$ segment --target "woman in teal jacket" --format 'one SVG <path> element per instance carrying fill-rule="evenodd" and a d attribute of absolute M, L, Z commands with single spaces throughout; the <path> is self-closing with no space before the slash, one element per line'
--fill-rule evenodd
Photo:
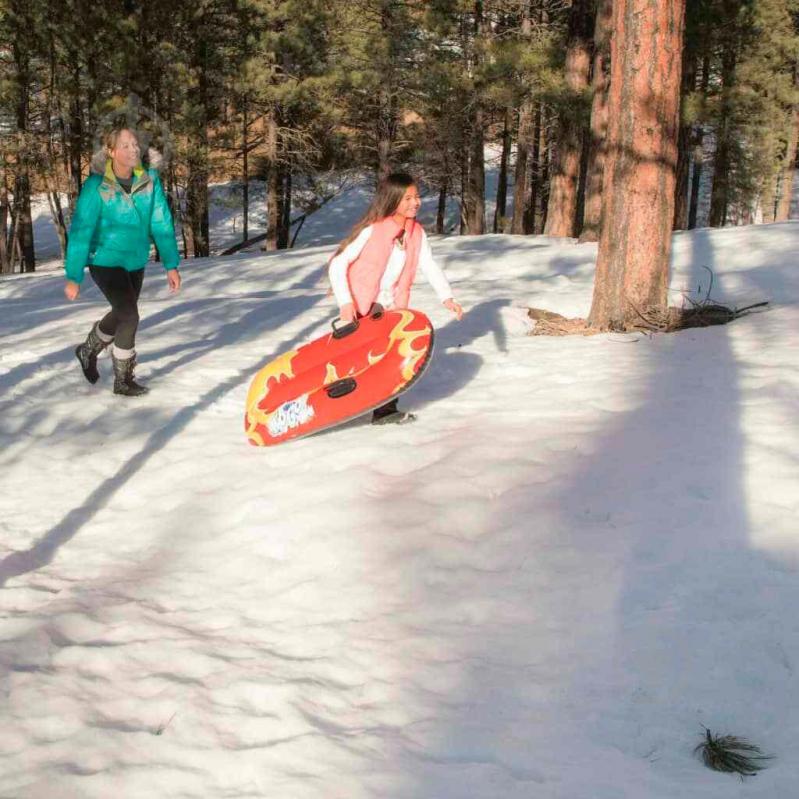
<path fill-rule="evenodd" d="M 173 223 L 166 196 L 156 170 L 142 168 L 138 138 L 130 129 L 115 129 L 105 139 L 107 155 L 104 165 L 93 162 L 93 172 L 86 180 L 79 195 L 70 230 L 65 264 L 66 280 L 65 294 L 70 301 L 78 297 L 86 265 L 94 281 L 111 305 L 111 310 L 93 326 L 86 339 L 75 351 L 86 379 L 92 384 L 98 381 L 97 356 L 113 342 L 114 393 L 129 396 L 144 394 L 148 389 L 134 380 L 135 354 L 135 336 L 139 321 L 138 302 L 152 240 L 156 244 L 165 270 L 170 292 L 176 292 L 180 288 L 179 259 Z"/>

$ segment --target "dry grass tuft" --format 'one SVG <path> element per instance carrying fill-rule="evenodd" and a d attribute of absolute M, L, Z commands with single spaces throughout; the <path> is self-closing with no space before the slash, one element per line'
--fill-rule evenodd
<path fill-rule="evenodd" d="M 741 738 L 732 735 L 714 736 L 710 729 L 705 728 L 705 739 L 693 750 L 702 760 L 707 767 L 713 770 L 728 773 L 737 773 L 742 777 L 755 775 L 765 767 L 765 762 L 773 758 L 764 754 L 759 747 Z"/>

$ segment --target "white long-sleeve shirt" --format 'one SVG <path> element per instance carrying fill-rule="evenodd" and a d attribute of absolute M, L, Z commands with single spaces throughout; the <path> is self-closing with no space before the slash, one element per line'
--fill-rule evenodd
<path fill-rule="evenodd" d="M 340 307 L 353 302 L 347 278 L 347 272 L 350 264 L 359 256 L 371 235 L 373 227 L 369 225 L 362 230 L 358 236 L 330 261 L 329 274 L 334 295 Z M 434 260 L 426 234 L 422 229 L 422 234 L 418 266 L 438 297 L 442 302 L 453 297 L 450 285 L 442 270 Z M 405 263 L 406 250 L 395 242 L 387 265 L 380 282 L 379 294 L 376 301 L 386 308 L 393 306 L 393 288 L 399 278 Z"/>

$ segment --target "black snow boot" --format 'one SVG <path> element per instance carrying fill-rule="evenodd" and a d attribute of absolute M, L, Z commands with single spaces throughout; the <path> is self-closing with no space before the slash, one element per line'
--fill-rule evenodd
<path fill-rule="evenodd" d="M 150 390 L 144 386 L 139 384 L 134 380 L 135 354 L 125 360 L 117 358 L 115 354 L 112 354 L 112 358 L 114 371 L 114 393 L 126 396 L 139 396 L 147 393 Z"/>
<path fill-rule="evenodd" d="M 397 406 L 398 403 L 396 399 L 373 411 L 372 424 L 376 425 L 395 424 L 406 424 L 416 420 L 416 416 L 411 413 L 400 411 Z"/>
<path fill-rule="evenodd" d="M 102 340 L 99 336 L 97 331 L 98 325 L 97 322 L 91 329 L 85 341 L 75 349 L 75 354 L 81 366 L 84 375 L 88 382 L 95 384 L 99 378 L 99 373 L 97 367 L 97 359 L 100 353 L 110 344 L 112 340 L 107 342 Z"/>

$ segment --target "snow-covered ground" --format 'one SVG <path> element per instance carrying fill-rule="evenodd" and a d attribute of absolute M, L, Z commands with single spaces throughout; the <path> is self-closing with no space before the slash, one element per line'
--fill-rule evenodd
<path fill-rule="evenodd" d="M 272 449 L 250 448 L 242 433 L 248 381 L 263 363 L 325 330 L 334 312 L 322 273 L 329 246 L 185 263 L 183 292 L 172 298 L 158 267 L 149 268 L 143 295 L 139 374 L 153 391 L 137 401 L 112 396 L 107 359 L 96 388 L 83 381 L 71 351 L 103 309 L 91 282 L 74 305 L 63 299 L 61 275 L 17 276 L 0 281 L 0 798 L 5 799 L 183 798 L 354 799 L 788 799 L 799 791 L 799 526 L 799 270 L 799 223 L 677 234 L 673 289 L 704 295 L 712 268 L 715 299 L 741 305 L 768 298 L 771 308 L 730 325 L 667 336 L 527 337 L 520 305 L 584 315 L 589 306 L 595 247 L 532 237 L 447 238 L 432 245 L 469 314 L 459 324 L 419 284 L 414 301 L 438 325 L 436 355 L 426 375 L 403 399 L 420 417 L 411 427 L 374 428 L 362 422 Z M 704 727 L 749 737 L 776 757 L 766 771 L 746 781 L 707 770 L 691 755 Z"/>

